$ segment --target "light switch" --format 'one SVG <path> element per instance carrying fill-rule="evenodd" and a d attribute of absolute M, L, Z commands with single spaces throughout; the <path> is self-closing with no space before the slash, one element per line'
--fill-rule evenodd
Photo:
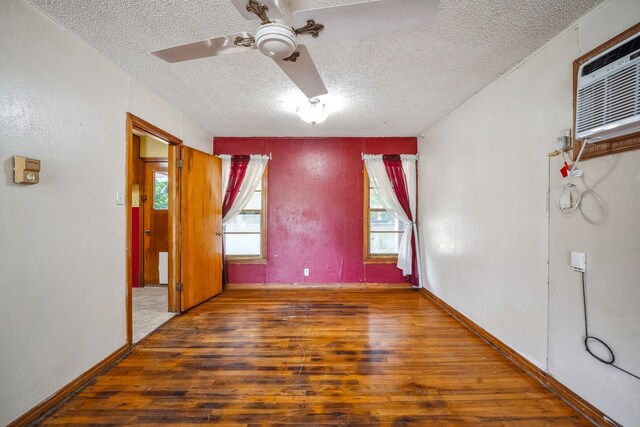
<path fill-rule="evenodd" d="M 116 193 L 116 205 L 124 205 L 124 192 L 119 190 Z"/>
<path fill-rule="evenodd" d="M 581 272 L 585 272 L 586 270 L 586 253 L 582 252 L 571 251 L 571 267 L 574 271 Z"/>

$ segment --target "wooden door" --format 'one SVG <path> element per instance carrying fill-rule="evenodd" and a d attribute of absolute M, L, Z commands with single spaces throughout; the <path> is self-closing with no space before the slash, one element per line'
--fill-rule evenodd
<path fill-rule="evenodd" d="M 180 310 L 184 311 L 222 292 L 222 210 L 221 159 L 188 147 L 181 147 L 182 166 L 180 170 L 180 179 L 179 242 L 179 276 L 182 287 L 180 294 Z"/>
<path fill-rule="evenodd" d="M 167 279 L 160 280 L 159 267 L 160 252 L 169 253 L 168 238 L 169 234 L 168 221 L 169 183 L 168 162 L 144 162 L 144 190 L 142 199 L 143 203 L 143 284 L 167 284 Z"/>

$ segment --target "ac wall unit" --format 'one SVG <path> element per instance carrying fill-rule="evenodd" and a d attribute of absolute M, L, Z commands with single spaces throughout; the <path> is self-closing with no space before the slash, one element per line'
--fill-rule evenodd
<path fill-rule="evenodd" d="M 578 72 L 576 107 L 576 139 L 582 139 L 588 138 L 590 142 L 602 141 L 640 131 L 640 34 L 636 34 L 581 65 Z"/>

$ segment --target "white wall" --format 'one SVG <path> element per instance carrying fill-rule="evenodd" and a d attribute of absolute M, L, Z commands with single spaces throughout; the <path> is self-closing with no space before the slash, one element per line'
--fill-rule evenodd
<path fill-rule="evenodd" d="M 0 156 L 5 176 L 0 192 L 0 284 L 2 291 L 0 304 L 0 426 L 8 423 L 52 394 L 125 343 L 125 207 L 115 205 L 116 190 L 125 190 L 125 123 L 127 110 L 185 140 L 185 144 L 208 152 L 212 151 L 211 136 L 156 96 L 110 64 L 107 60 L 29 5 L 17 0 L 0 1 Z M 12 155 L 24 155 L 42 160 L 41 184 L 33 186 L 12 185 Z"/>
<path fill-rule="evenodd" d="M 546 215 L 547 190 L 561 185 L 560 158 L 546 159 L 561 131 L 572 128 L 572 61 L 640 20 L 640 3 L 636 0 L 610 0 L 579 20 L 551 42 L 424 133 L 420 143 L 420 219 L 425 246 L 427 288 L 619 422 L 627 426 L 640 425 L 640 381 L 597 362 L 584 352 L 580 276 L 568 268 L 571 249 L 587 251 L 590 331 L 607 340 L 624 367 L 640 374 L 640 285 L 640 223 L 637 218 L 640 207 L 640 150 L 584 162 L 585 178 L 579 187 L 595 191 L 585 196 L 583 212 L 567 218 L 554 207 Z"/>

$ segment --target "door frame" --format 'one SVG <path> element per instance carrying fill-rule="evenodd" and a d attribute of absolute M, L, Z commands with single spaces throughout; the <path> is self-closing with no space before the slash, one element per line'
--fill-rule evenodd
<path fill-rule="evenodd" d="M 126 228 L 125 250 L 126 258 L 126 321 L 127 346 L 131 348 L 133 344 L 132 317 L 132 284 L 133 280 L 132 271 L 132 202 L 131 197 L 133 186 L 137 179 L 136 169 L 139 155 L 134 152 L 133 132 L 135 130 L 161 140 L 168 144 L 169 152 L 168 160 L 169 164 L 169 264 L 168 305 L 168 312 L 179 312 L 178 294 L 175 290 L 175 286 L 178 280 L 178 271 L 172 260 L 172 254 L 177 254 L 178 244 L 179 196 L 179 178 L 173 166 L 180 155 L 179 151 L 182 144 L 182 140 L 133 114 L 127 112 L 126 127 L 126 159 L 125 178 L 126 188 L 125 192 Z"/>

